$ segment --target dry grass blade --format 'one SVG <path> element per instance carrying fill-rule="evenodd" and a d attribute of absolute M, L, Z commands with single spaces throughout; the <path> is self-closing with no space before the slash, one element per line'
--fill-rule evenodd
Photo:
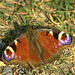
<path fill-rule="evenodd" d="M 52 22 L 57 25 L 61 24 L 59 23 L 54 21 L 52 16 L 53 15 L 49 14 L 49 17 Z"/>
<path fill-rule="evenodd" d="M 71 11 L 68 12 L 75 12 L 75 10 Z"/>
<path fill-rule="evenodd" d="M 6 9 L 13 10 L 15 8 L 5 7 L 1 2 L 0 5 L 0 9 Z"/>
<path fill-rule="evenodd" d="M 6 28 L 4 26 L 0 26 L 0 28 Z"/>
<path fill-rule="evenodd" d="M 73 59 L 74 69 L 75 71 L 75 45 L 73 49 L 72 47 L 73 51 L 73 56 L 74 54 Z"/>
<path fill-rule="evenodd" d="M 0 27 L 2 27 L 2 28 L 6 28 L 7 26 L 8 28 L 12 28 L 2 23 L 3 26 L 0 26 Z M 3 27 L 4 26 L 4 27 Z"/>
<path fill-rule="evenodd" d="M 6 8 L 5 5 L 4 7 L 2 3 L 0 3 L 0 9 L 2 9 Z"/>
<path fill-rule="evenodd" d="M 48 0 L 41 0 L 41 2 L 48 2 Z"/>
<path fill-rule="evenodd" d="M 8 13 L 4 13 L 4 15 L 9 16 L 10 16 Z"/>
<path fill-rule="evenodd" d="M 15 3 L 19 5 L 26 6 L 25 4 L 20 3 L 13 0 L 6 0 L 7 2 L 11 4 L 15 4 Z"/>
<path fill-rule="evenodd" d="M 65 11 L 53 11 L 56 12 L 67 12 Z M 75 10 L 71 10 L 73 11 L 67 11 L 70 12 L 75 12 Z"/>
<path fill-rule="evenodd" d="M 20 12 L 16 14 L 18 14 L 24 15 L 25 14 L 29 14 L 27 12 L 23 13 L 24 12 Z"/>
<path fill-rule="evenodd" d="M 24 6 L 25 8 L 26 5 L 18 2 L 12 1 L 12 2 L 17 4 L 20 5 Z"/>
<path fill-rule="evenodd" d="M 4 21 L 0 18 L 0 22 L 1 20 L 0 25 L 3 25 L 1 26 L 0 27 L 1 28 L 7 28 L 5 27 L 10 28 L 12 28 L 10 26 L 6 25 Z"/>

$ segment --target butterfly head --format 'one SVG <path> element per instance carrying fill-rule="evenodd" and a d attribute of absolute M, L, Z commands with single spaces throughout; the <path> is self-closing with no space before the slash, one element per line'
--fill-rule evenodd
<path fill-rule="evenodd" d="M 14 59 L 15 54 L 12 48 L 8 46 L 4 52 L 3 55 L 5 60 L 9 62 L 10 61 L 13 59 Z"/>
<path fill-rule="evenodd" d="M 71 35 L 66 33 L 62 31 L 61 31 L 58 36 L 58 40 L 64 45 L 70 45 L 72 41 Z"/>

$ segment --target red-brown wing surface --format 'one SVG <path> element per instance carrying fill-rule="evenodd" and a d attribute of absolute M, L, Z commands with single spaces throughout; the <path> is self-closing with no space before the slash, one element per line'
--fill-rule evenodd
<path fill-rule="evenodd" d="M 38 40 L 42 48 L 42 53 L 41 53 L 43 57 L 43 59 L 44 61 L 48 59 L 52 59 L 50 58 L 54 59 L 52 57 L 56 54 L 60 47 L 59 44 L 58 46 L 59 41 L 53 37 L 53 35 L 49 33 L 47 36 L 45 31 L 40 31 L 42 32 L 38 32 L 38 36 L 37 40 Z M 55 58 L 56 58 L 56 57 L 55 56 Z"/>
<path fill-rule="evenodd" d="M 38 48 L 35 42 L 35 39 L 34 39 L 35 38 L 34 35 L 32 36 L 33 32 L 28 32 L 28 33 L 26 33 L 27 34 L 27 37 L 24 36 L 24 37 L 22 37 L 19 39 L 20 43 L 19 42 L 17 43 L 16 54 L 18 57 L 18 59 L 26 62 L 29 62 L 35 66 L 38 65 L 41 63 L 41 58 L 38 51 Z M 27 37 L 29 37 L 27 38 Z"/>
<path fill-rule="evenodd" d="M 19 42 L 17 42 L 16 47 L 16 54 L 15 59 L 17 59 L 27 62 L 27 61 L 29 57 L 29 43 L 27 38 L 25 37 L 21 37 L 19 40 Z"/>

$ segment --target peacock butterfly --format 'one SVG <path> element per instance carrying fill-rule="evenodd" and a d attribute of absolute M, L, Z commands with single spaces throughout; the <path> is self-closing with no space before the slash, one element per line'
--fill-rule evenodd
<path fill-rule="evenodd" d="M 13 64 L 18 63 L 22 65 L 27 67 L 32 64 L 32 65 L 37 66 L 41 65 L 42 63 L 46 64 L 45 63 L 51 62 L 56 59 L 60 56 L 60 54 L 65 47 L 70 45 L 74 42 L 74 38 L 69 34 L 62 31 L 56 31 L 52 29 L 37 29 L 33 30 L 32 28 L 29 28 L 26 33 L 23 34 L 17 38 L 8 46 L 7 47 L 3 53 L 2 58 L 2 60 L 7 64 Z"/>

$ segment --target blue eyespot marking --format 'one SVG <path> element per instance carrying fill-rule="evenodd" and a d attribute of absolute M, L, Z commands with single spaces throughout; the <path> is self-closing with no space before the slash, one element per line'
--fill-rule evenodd
<path fill-rule="evenodd" d="M 70 45 L 72 40 L 71 41 L 71 36 L 69 34 L 68 37 L 66 39 L 62 40 L 61 41 L 63 45 Z"/>
<path fill-rule="evenodd" d="M 6 61 L 8 61 L 8 62 L 12 60 L 13 58 L 14 60 L 14 54 L 13 53 L 10 55 L 6 55 L 8 54 L 3 53 L 3 55 Z"/>

